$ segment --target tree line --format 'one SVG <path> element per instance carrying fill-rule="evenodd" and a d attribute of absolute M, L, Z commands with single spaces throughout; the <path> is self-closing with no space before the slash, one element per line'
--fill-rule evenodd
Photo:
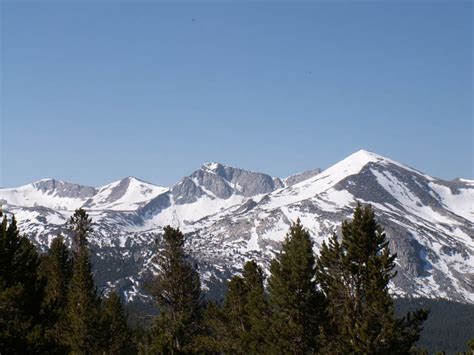
<path fill-rule="evenodd" d="M 72 235 L 72 248 L 68 248 L 62 236 L 55 238 L 46 254 L 40 255 L 26 236 L 20 235 L 14 216 L 9 223 L 4 216 L 0 231 L 0 354 L 256 354 L 422 354 L 415 346 L 428 315 L 426 310 L 418 309 L 397 319 L 388 286 L 395 273 L 395 255 L 390 253 L 385 234 L 376 221 L 371 207 L 358 205 L 351 221 L 342 222 L 341 239 L 335 235 L 323 244 L 318 257 L 313 253 L 313 243 L 309 233 L 298 220 L 291 226 L 280 251 L 271 262 L 268 277 L 255 261 L 247 261 L 241 274 L 233 277 L 227 282 L 227 291 L 220 302 L 206 301 L 197 267 L 186 254 L 185 237 L 180 230 L 167 226 L 157 245 L 155 260 L 158 272 L 146 285 L 146 289 L 156 302 L 159 312 L 149 329 L 131 329 L 119 296 L 113 292 L 107 295 L 99 294 L 94 283 L 90 252 L 87 239 L 92 231 L 92 220 L 84 210 L 78 209 L 68 222 Z"/>

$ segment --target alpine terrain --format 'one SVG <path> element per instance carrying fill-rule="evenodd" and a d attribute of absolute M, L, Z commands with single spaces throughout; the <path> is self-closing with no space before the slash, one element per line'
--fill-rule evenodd
<path fill-rule="evenodd" d="M 186 234 L 189 253 L 198 265 L 202 280 L 210 295 L 219 295 L 226 280 L 240 271 L 247 260 L 254 259 L 268 270 L 269 262 L 278 250 L 292 222 L 299 217 L 314 239 L 316 249 L 334 233 L 338 233 L 342 221 L 351 217 L 355 203 L 372 204 L 379 222 L 385 229 L 392 251 L 397 253 L 397 274 L 392 285 L 393 294 L 400 296 L 422 296 L 430 298 L 442 298 L 467 303 L 474 303 L 474 181 L 465 179 L 447 181 L 435 178 L 392 160 L 362 149 L 325 170 L 316 169 L 282 179 L 215 163 L 208 163 L 170 187 L 161 187 L 130 177 L 96 188 L 48 179 L 41 180 L 21 187 L 0 189 L 0 198 L 5 213 L 15 215 L 20 227 L 41 250 L 46 250 L 54 237 L 60 233 L 67 237 L 70 233 L 65 223 L 77 207 L 85 208 L 94 221 L 94 232 L 90 241 L 94 254 L 95 277 L 100 287 L 119 289 L 126 300 L 139 302 L 148 298 L 141 285 L 155 269 L 151 259 L 156 251 L 155 240 L 160 237 L 165 225 L 177 226 Z"/>

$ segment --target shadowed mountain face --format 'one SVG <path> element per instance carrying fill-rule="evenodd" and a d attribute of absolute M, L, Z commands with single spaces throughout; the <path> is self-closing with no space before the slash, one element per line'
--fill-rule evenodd
<path fill-rule="evenodd" d="M 310 178 L 322 172 L 322 169 L 315 169 L 307 171 L 287 177 L 284 181 L 285 186 L 291 186 L 301 182 Z"/>
<path fill-rule="evenodd" d="M 92 187 L 85 186 L 58 181 L 51 179 L 46 179 L 33 183 L 32 185 L 35 189 L 49 195 L 53 195 L 62 198 L 76 198 L 83 199 L 88 198 L 92 196 L 96 193 L 96 189 Z"/>
<path fill-rule="evenodd" d="M 391 286 L 393 292 L 398 295 L 437 297 L 474 303 L 474 225 L 473 221 L 474 181 L 463 179 L 445 181 L 431 177 L 394 161 L 366 151 L 359 151 L 323 171 L 316 169 L 281 180 L 267 175 L 213 163 L 204 164 L 201 168 L 169 188 L 162 188 L 130 177 L 97 189 L 76 187 L 69 190 L 58 186 L 65 183 L 44 183 L 40 189 L 34 187 L 37 183 L 16 189 L 0 189 L 0 199 L 6 200 L 9 212 L 16 214 L 22 228 L 41 249 L 45 250 L 53 237 L 59 232 L 67 233 L 64 224 L 75 208 L 82 206 L 88 209 L 95 223 L 96 230 L 91 239 L 91 245 L 96 254 L 95 259 L 96 278 L 101 287 L 115 287 L 121 290 L 127 300 L 140 300 L 142 296 L 141 284 L 154 267 L 150 261 L 154 252 L 155 239 L 165 225 L 179 226 L 187 235 L 189 251 L 198 263 L 204 285 L 213 296 L 219 293 L 225 280 L 241 269 L 246 260 L 253 258 L 267 269 L 271 259 L 278 251 L 291 223 L 299 217 L 314 239 L 316 253 L 324 241 L 334 232 L 339 233 L 341 221 L 351 217 L 356 202 L 369 203 L 374 207 L 378 221 L 385 229 L 392 251 L 397 253 L 397 276 Z"/>
<path fill-rule="evenodd" d="M 269 193 L 278 188 L 283 187 L 283 183 L 278 179 L 274 179 L 268 175 L 260 173 L 251 172 L 236 168 L 224 166 L 217 163 L 208 163 L 188 177 L 184 178 L 182 181 L 174 186 L 171 191 L 175 197 L 175 202 L 179 204 L 194 202 L 203 195 L 207 195 L 213 198 L 224 199 L 228 199 L 234 194 L 249 198 L 257 195 Z"/>

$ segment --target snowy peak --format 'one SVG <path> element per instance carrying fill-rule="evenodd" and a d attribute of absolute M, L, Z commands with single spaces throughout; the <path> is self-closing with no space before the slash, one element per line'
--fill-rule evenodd
<path fill-rule="evenodd" d="M 3 204 L 26 207 L 35 207 L 40 206 L 62 210 L 74 209 L 79 207 L 89 198 L 95 194 L 96 189 L 92 187 L 69 183 L 52 179 L 43 179 L 33 183 L 15 188 L 0 189 L 0 200 L 4 200 Z"/>
<path fill-rule="evenodd" d="M 269 194 L 268 198 L 262 200 L 262 204 L 267 205 L 267 208 L 275 208 L 295 203 L 301 201 L 314 198 L 326 194 L 342 181 L 350 176 L 358 174 L 364 167 L 371 163 L 375 163 L 385 161 L 386 159 L 374 153 L 369 152 L 365 150 L 360 150 L 321 172 L 315 173 L 307 179 L 296 176 L 296 181 L 290 184 L 292 176 L 286 180 L 286 188 L 278 190 L 273 193 Z M 347 196 L 342 197 L 339 193 L 337 200 L 341 203 L 348 203 Z"/>
<path fill-rule="evenodd" d="M 83 205 L 84 208 L 93 209 L 124 210 L 134 210 L 140 206 L 140 205 L 149 201 L 167 190 L 167 188 L 158 186 L 145 182 L 134 177 L 128 177 L 123 179 L 116 181 L 99 188 L 97 193 Z"/>
<path fill-rule="evenodd" d="M 419 171 L 399 162 L 394 160 L 372 152 L 365 150 L 359 150 L 338 163 L 332 166 L 335 170 L 342 166 L 350 167 L 349 170 L 354 171 L 359 171 L 369 163 L 381 165 L 385 167 L 395 166 L 404 170 L 410 173 L 419 174 L 417 175 L 423 176 L 429 179 L 433 179 L 433 178 Z"/>
<path fill-rule="evenodd" d="M 0 199 L 7 205 L 26 207 L 45 207 L 60 210 L 74 210 L 81 207 L 88 209 L 93 209 L 100 210 L 104 209 L 117 210 L 129 210 L 136 209 L 140 204 L 152 199 L 168 189 L 151 184 L 132 177 L 127 178 L 111 183 L 99 188 L 92 187 L 69 183 L 52 179 L 44 179 L 16 188 L 4 189 L 0 189 Z"/>
<path fill-rule="evenodd" d="M 271 192 L 278 188 L 282 187 L 280 179 L 274 179 L 270 176 L 262 173 L 245 170 L 216 163 L 204 164 L 203 168 L 193 173 L 190 177 L 199 185 L 219 198 L 228 198 L 234 194 L 240 195 L 246 197 L 250 197 Z"/>
<path fill-rule="evenodd" d="M 331 175 L 333 178 L 338 179 L 351 175 L 356 174 L 361 171 L 363 167 L 370 163 L 375 163 L 379 162 L 388 161 L 387 159 L 381 156 L 371 152 L 364 150 L 359 150 L 341 161 L 333 165 L 322 172 L 323 175 L 327 176 Z"/>
<path fill-rule="evenodd" d="M 320 206 L 329 209 L 348 207 L 358 201 L 370 203 L 382 208 L 387 205 L 411 213 L 428 220 L 446 220 L 446 214 L 453 213 L 455 218 L 464 218 L 471 222 L 474 218 L 473 206 L 474 196 L 474 190 L 469 180 L 459 179 L 452 181 L 446 181 L 434 178 L 393 160 L 365 150 L 360 150 L 321 172 L 299 182 L 297 181 L 292 184 L 288 182 L 291 177 L 285 180 L 287 187 L 269 194 L 267 198 L 261 201 L 262 208 L 267 210 L 291 205 L 305 201 L 317 202 Z"/>
<path fill-rule="evenodd" d="M 216 173 L 223 168 L 223 165 L 219 163 L 215 162 L 207 162 L 209 163 L 204 163 L 201 168 L 201 170 L 207 171 L 212 173 Z"/>
<path fill-rule="evenodd" d="M 265 194 L 269 193 L 284 186 L 280 179 L 274 179 L 268 175 L 227 166 L 219 163 L 206 163 L 200 168 L 171 187 L 169 191 L 158 196 L 138 210 L 138 214 L 147 221 L 146 225 L 150 228 L 170 224 L 183 227 L 183 224 L 193 223 L 203 218 L 242 204 L 252 198 L 258 199 Z"/>
<path fill-rule="evenodd" d="M 283 186 L 279 179 L 274 179 L 270 176 L 262 173 L 254 172 L 228 166 L 218 163 L 206 163 L 202 167 L 183 179 L 172 187 L 171 191 L 174 197 L 176 203 L 181 204 L 192 203 L 202 196 L 207 196 L 213 199 L 228 199 L 235 195 L 249 198 L 254 196 L 271 192 Z"/>

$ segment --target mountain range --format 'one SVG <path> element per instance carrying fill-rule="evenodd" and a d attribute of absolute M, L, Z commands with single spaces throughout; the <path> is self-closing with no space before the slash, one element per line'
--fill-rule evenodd
<path fill-rule="evenodd" d="M 21 187 L 0 189 L 0 198 L 4 212 L 15 215 L 21 231 L 27 234 L 40 250 L 45 251 L 54 237 L 60 233 L 68 237 L 67 221 L 77 207 L 86 209 L 94 221 L 94 231 L 90 238 L 96 280 L 100 288 L 119 290 L 127 301 L 139 301 L 148 299 L 142 283 L 155 272 L 152 258 L 156 251 L 155 243 L 165 225 L 177 226 L 186 234 L 189 253 L 198 266 L 203 284 L 211 297 L 219 297 L 228 278 L 239 271 L 247 260 L 254 259 L 268 270 L 270 261 L 278 251 L 291 223 L 299 218 L 313 236 L 316 254 L 323 242 L 334 233 L 339 233 L 341 222 L 350 218 L 357 202 L 373 205 L 378 220 L 386 232 L 391 250 L 397 253 L 397 274 L 390 287 L 395 296 L 440 298 L 474 304 L 474 181 L 467 179 L 444 180 L 435 178 L 390 159 L 362 149 L 326 169 L 315 169 L 282 179 L 217 163 L 208 163 L 169 187 L 160 187 L 131 176 L 98 188 L 45 179 Z"/>

